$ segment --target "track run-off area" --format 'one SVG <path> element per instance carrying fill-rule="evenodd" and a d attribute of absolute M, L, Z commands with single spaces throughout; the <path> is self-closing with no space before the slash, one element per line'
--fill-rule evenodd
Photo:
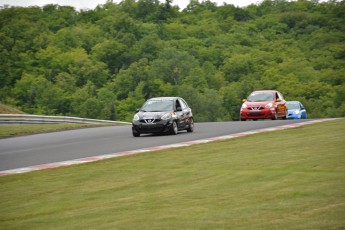
<path fill-rule="evenodd" d="M 333 120 L 337 118 L 332 118 L 328 119 L 293 120 L 263 121 L 231 122 L 214 122 L 196 123 L 194 133 L 181 132 L 177 135 L 144 135 L 136 138 L 132 136 L 131 130 L 131 126 L 114 126 L 74 130 L 0 139 L 0 176 L 3 176 L 40 170 L 67 166 L 98 161 L 106 159 L 137 154 L 148 152 L 180 147 L 184 147 L 204 143 L 241 137 L 259 133 L 287 129 L 315 123 Z"/>

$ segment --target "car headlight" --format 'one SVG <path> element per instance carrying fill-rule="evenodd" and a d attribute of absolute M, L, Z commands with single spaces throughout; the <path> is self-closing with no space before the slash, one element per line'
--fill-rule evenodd
<path fill-rule="evenodd" d="M 243 103 L 242 106 L 242 108 L 247 108 L 247 104 Z"/>
<path fill-rule="evenodd" d="M 139 115 L 137 114 L 135 114 L 133 120 L 134 121 L 139 121 L 140 119 Z"/>
<path fill-rule="evenodd" d="M 294 113 L 295 114 L 299 114 L 301 112 L 299 110 L 295 110 Z"/>
<path fill-rule="evenodd" d="M 171 113 L 167 113 L 165 114 L 160 118 L 163 120 L 168 120 L 172 118 L 172 114 Z"/>
<path fill-rule="evenodd" d="M 265 105 L 266 108 L 270 108 L 274 105 L 271 103 L 269 103 Z"/>

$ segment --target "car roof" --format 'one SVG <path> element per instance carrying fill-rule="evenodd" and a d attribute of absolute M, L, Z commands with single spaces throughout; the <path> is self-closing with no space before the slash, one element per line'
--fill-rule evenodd
<path fill-rule="evenodd" d="M 150 100 L 173 100 L 180 99 L 180 97 L 157 97 L 153 98 L 148 99 Z"/>
<path fill-rule="evenodd" d="M 295 104 L 301 103 L 298 101 L 286 101 L 286 103 Z"/>
<path fill-rule="evenodd" d="M 274 90 L 257 90 L 259 91 L 254 91 L 251 93 L 275 93 L 279 91 Z"/>

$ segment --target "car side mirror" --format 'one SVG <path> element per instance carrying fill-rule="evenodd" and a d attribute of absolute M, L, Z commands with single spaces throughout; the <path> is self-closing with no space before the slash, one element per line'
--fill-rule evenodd
<path fill-rule="evenodd" d="M 140 110 L 141 109 L 136 109 L 136 113 L 138 113 Z"/>
<path fill-rule="evenodd" d="M 179 111 L 177 112 L 182 111 L 182 108 L 181 107 L 177 107 L 176 111 Z"/>

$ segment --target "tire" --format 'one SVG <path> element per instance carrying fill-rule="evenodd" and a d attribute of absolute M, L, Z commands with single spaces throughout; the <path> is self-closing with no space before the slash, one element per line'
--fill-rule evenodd
<path fill-rule="evenodd" d="M 241 121 L 246 121 L 246 119 L 241 118 Z"/>
<path fill-rule="evenodd" d="M 285 111 L 285 116 L 281 118 L 284 120 L 288 119 L 287 118 L 287 113 L 289 112 Z"/>
<path fill-rule="evenodd" d="M 132 132 L 133 136 L 135 137 L 139 137 L 140 135 L 140 133 L 134 132 Z"/>
<path fill-rule="evenodd" d="M 189 128 L 188 126 L 187 132 L 193 132 L 194 130 L 194 121 L 192 117 L 190 120 Z"/>
<path fill-rule="evenodd" d="M 277 112 L 275 112 L 274 117 L 273 116 L 272 120 L 277 120 L 278 119 Z"/>
<path fill-rule="evenodd" d="M 177 135 L 178 131 L 178 129 L 176 121 L 173 121 L 172 126 L 171 124 L 170 134 L 175 135 Z"/>

